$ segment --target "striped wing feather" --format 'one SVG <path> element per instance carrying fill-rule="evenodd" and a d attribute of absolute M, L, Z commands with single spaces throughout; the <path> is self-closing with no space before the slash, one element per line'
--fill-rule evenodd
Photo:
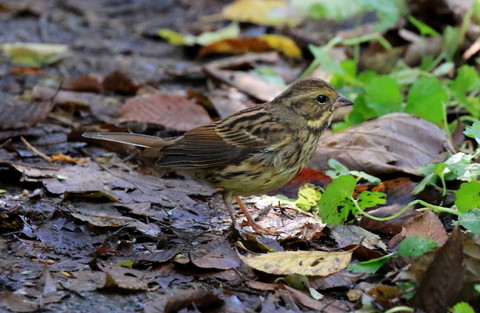
<path fill-rule="evenodd" d="M 252 109 L 247 109 L 219 122 L 210 124 L 193 129 L 177 140 L 159 150 L 162 156 L 157 162 L 155 166 L 185 169 L 219 167 L 231 164 L 237 164 L 254 154 L 259 152 L 271 145 L 281 141 L 286 133 L 286 130 L 272 121 L 270 115 L 257 107 Z"/>

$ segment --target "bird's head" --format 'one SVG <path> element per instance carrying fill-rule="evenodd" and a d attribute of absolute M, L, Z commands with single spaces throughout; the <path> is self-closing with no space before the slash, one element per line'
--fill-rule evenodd
<path fill-rule="evenodd" d="M 272 106 L 282 106 L 288 108 L 305 120 L 308 127 L 312 129 L 323 129 L 329 125 L 332 114 L 335 108 L 352 105 L 352 101 L 339 94 L 333 86 L 323 80 L 314 78 L 297 81 L 272 101 Z"/>

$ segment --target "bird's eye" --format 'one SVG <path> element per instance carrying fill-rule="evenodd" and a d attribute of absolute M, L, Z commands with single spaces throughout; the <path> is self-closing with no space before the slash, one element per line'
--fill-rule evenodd
<path fill-rule="evenodd" d="M 329 98 L 325 95 L 318 95 L 316 98 L 317 101 L 321 104 L 325 104 L 328 100 Z"/>

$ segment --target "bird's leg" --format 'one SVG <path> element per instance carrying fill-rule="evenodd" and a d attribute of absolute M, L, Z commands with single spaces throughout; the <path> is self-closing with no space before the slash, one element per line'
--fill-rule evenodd
<path fill-rule="evenodd" d="M 237 203 L 244 214 L 248 222 L 248 225 L 251 226 L 255 233 L 260 234 L 264 234 L 277 235 L 281 233 L 282 232 L 270 230 L 262 227 L 256 223 L 241 200 L 240 197 L 236 196 L 234 197 Z"/>
<path fill-rule="evenodd" d="M 238 229 L 238 224 L 237 224 L 235 216 L 234 211 L 231 204 L 232 200 L 232 194 L 225 192 L 222 195 L 224 203 L 227 209 L 227 211 L 232 221 L 233 226 Z"/>

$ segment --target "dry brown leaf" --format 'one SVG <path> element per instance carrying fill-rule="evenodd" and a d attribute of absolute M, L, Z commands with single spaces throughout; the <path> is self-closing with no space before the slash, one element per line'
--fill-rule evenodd
<path fill-rule="evenodd" d="M 182 131 L 186 131 L 191 129 L 212 122 L 209 116 L 204 108 L 190 101 L 183 97 L 174 95 L 156 94 L 147 94 L 134 97 L 126 101 L 120 111 L 120 121 L 131 121 L 142 122 L 157 125 Z"/>
<path fill-rule="evenodd" d="M 447 233 L 442 223 L 436 214 L 430 211 L 426 211 L 420 216 L 415 218 L 408 223 L 402 227 L 402 231 L 391 239 L 389 243 L 389 247 L 393 247 L 399 244 L 404 238 L 414 236 L 423 237 L 427 237 L 431 240 L 437 242 L 440 247 L 447 241 L 448 237 Z"/>
<path fill-rule="evenodd" d="M 349 307 L 347 303 L 332 299 L 328 299 L 316 300 L 304 293 L 289 286 L 285 285 L 276 285 L 278 289 L 284 289 L 288 291 L 292 297 L 297 302 L 304 307 L 314 310 L 318 312 L 333 313 L 340 313 L 351 312 L 353 308 Z"/>
<path fill-rule="evenodd" d="M 119 71 L 115 71 L 107 75 L 104 79 L 102 83 L 102 87 L 106 90 L 112 91 L 124 95 L 135 95 L 139 87 L 139 86 L 134 83 L 127 75 Z"/>
<path fill-rule="evenodd" d="M 456 228 L 447 242 L 436 251 L 434 259 L 427 269 L 412 301 L 416 306 L 416 308 L 420 309 L 427 313 L 446 312 L 448 308 L 455 303 L 455 300 L 461 289 L 465 278 L 465 269 L 463 263 L 464 256 L 462 252 L 463 248 L 461 231 Z"/>
<path fill-rule="evenodd" d="M 133 291 L 134 290 L 148 290 L 148 281 L 144 278 L 146 274 L 142 271 L 131 269 L 126 268 L 118 266 L 99 265 L 100 269 L 105 273 L 105 283 L 102 288 L 116 288 Z"/>
<path fill-rule="evenodd" d="M 282 92 L 284 88 L 280 86 L 266 81 L 250 73 L 238 71 L 222 70 L 215 67 L 206 66 L 205 69 L 206 73 L 215 78 L 240 90 L 253 97 L 262 101 L 270 101 Z"/>
<path fill-rule="evenodd" d="M 148 225 L 130 217 L 101 215 L 101 211 L 96 215 L 81 213 L 73 213 L 72 211 L 71 215 L 76 218 L 82 221 L 87 222 L 92 225 L 100 227 L 130 227 L 135 229 L 140 232 L 149 236 L 156 236 L 159 230 L 157 224 L 150 223 Z"/>
<path fill-rule="evenodd" d="M 40 101 L 30 103 L 24 102 L 20 102 L 12 104 L 4 104 L 0 105 L 0 129 L 17 128 L 32 126 L 44 120 L 52 110 L 54 106 L 53 101 Z"/>
<path fill-rule="evenodd" d="M 95 77 L 91 75 L 85 75 L 77 78 L 64 84 L 61 89 L 78 92 L 92 92 L 97 93 L 101 91 L 102 87 L 101 82 Z"/>
<path fill-rule="evenodd" d="M 332 158 L 340 162 L 350 169 L 363 171 L 373 175 L 383 175 L 398 172 L 405 172 L 413 175 L 419 167 L 443 159 L 443 154 L 450 149 L 450 145 L 442 130 L 432 123 L 405 113 L 393 113 L 334 134 L 322 137 L 319 142 L 316 152 L 311 161 L 309 167 L 320 170 L 327 170 L 327 161 Z"/>
<path fill-rule="evenodd" d="M 308 251 L 292 251 L 271 253 L 258 255 L 240 256 L 241 260 L 249 266 L 257 270 L 271 274 L 280 275 L 299 274 L 307 276 L 326 276 L 337 272 L 345 268 L 350 263 L 353 251 L 353 250 L 348 251 L 336 252 Z"/>

